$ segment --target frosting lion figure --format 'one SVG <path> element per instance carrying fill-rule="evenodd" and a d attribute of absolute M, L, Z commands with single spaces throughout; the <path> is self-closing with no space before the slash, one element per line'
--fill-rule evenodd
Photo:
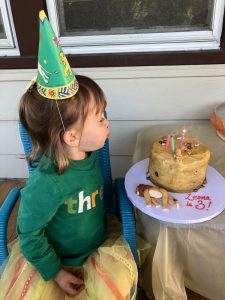
<path fill-rule="evenodd" d="M 136 194 L 140 196 L 145 198 L 146 204 L 147 207 L 151 207 L 153 203 L 156 207 L 160 207 L 160 201 L 162 202 L 162 206 L 163 210 L 168 210 L 168 204 L 169 204 L 177 208 L 179 207 L 179 203 L 176 202 L 178 201 L 174 199 L 173 196 L 168 193 L 165 189 L 149 185 L 141 184 L 139 184 L 136 189 Z"/>

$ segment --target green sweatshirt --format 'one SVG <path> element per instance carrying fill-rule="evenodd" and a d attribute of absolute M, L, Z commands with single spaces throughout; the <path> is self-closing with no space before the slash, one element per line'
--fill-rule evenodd
<path fill-rule="evenodd" d="M 103 199 L 103 181 L 97 152 L 92 152 L 88 158 L 78 161 L 71 161 L 70 165 L 62 175 L 58 175 L 55 171 L 53 165 L 47 165 L 47 158 L 43 157 L 38 166 L 27 182 L 26 187 L 21 190 L 21 202 L 18 215 L 17 228 L 21 250 L 26 259 L 34 266 L 45 280 L 52 279 L 60 270 L 62 265 L 73 266 L 81 266 L 87 257 L 97 249 L 104 241 L 106 237 L 105 220 L 105 209 Z"/>

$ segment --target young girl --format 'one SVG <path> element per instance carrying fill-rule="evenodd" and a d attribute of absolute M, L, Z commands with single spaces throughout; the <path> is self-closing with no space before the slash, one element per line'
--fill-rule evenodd
<path fill-rule="evenodd" d="M 0 283 L 0 299 L 63 299 L 66 294 L 74 296 L 79 295 L 74 299 L 130 299 L 135 295 L 136 277 L 136 267 L 128 247 L 120 238 L 114 245 L 111 240 L 106 240 L 105 215 L 104 203 L 102 197 L 102 186 L 103 182 L 96 150 L 102 147 L 109 133 L 108 122 L 104 116 L 106 102 L 103 92 L 96 83 L 89 78 L 82 76 L 76 76 L 79 83 L 79 91 L 72 99 L 59 102 L 60 116 L 54 99 L 47 101 L 40 96 L 36 89 L 36 85 L 23 95 L 20 105 L 20 118 L 22 122 L 32 139 L 34 147 L 31 157 L 42 156 L 37 168 L 33 173 L 21 193 L 21 202 L 18 215 L 17 230 L 20 242 L 15 244 L 8 263 Z"/>
<path fill-rule="evenodd" d="M 21 192 L 21 201 L 18 216 L 17 226 L 18 240 L 13 244 L 11 253 L 0 282 L 0 299 L 51 300 L 72 299 L 95 299 L 99 300 L 128 299 L 135 299 L 137 280 L 137 272 L 136 265 L 129 248 L 122 238 L 114 239 L 108 239 L 105 223 L 105 209 L 102 194 L 103 180 L 99 163 L 97 150 L 103 146 L 109 134 L 108 123 L 104 116 L 104 111 L 106 104 L 105 97 L 100 87 L 90 78 L 83 76 L 72 77 L 76 88 L 72 90 L 72 96 L 60 101 L 57 101 L 59 93 L 52 94 L 50 77 L 44 88 L 43 77 L 39 70 L 37 82 L 33 83 L 21 99 L 19 110 L 20 119 L 32 140 L 34 148 L 29 158 L 31 163 L 40 157 L 38 166 L 29 178 L 25 187 Z M 50 96 L 57 96 L 52 100 L 46 95 L 50 88 Z"/>

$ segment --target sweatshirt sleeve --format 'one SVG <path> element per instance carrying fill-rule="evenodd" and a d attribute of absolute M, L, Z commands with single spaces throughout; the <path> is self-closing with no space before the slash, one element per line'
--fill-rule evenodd
<path fill-rule="evenodd" d="M 38 180 L 31 179 L 27 186 L 21 191 L 21 201 L 18 214 L 17 229 L 21 250 L 26 259 L 36 268 L 44 280 L 49 280 L 55 277 L 55 275 L 62 269 L 62 264 L 60 259 L 49 242 L 46 233 L 46 227 L 47 225 L 55 215 L 60 205 L 60 194 L 56 186 L 47 176 L 43 176 L 44 178 L 39 177 Z"/>

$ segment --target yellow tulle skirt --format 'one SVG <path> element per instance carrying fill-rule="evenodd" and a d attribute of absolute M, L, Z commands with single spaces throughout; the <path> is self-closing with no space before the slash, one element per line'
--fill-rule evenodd
<path fill-rule="evenodd" d="M 0 281 L 0 300 L 74 300 L 72 299 L 81 300 L 133 300 L 136 298 L 138 274 L 136 265 L 129 247 L 122 237 L 114 239 L 109 239 L 88 258 L 82 267 L 82 272 L 84 277 L 85 289 L 78 295 L 73 297 L 65 294 L 53 280 L 45 281 L 42 278 L 32 265 L 24 258 L 20 250 L 18 239 L 10 245 L 11 247 L 10 255 Z"/>

